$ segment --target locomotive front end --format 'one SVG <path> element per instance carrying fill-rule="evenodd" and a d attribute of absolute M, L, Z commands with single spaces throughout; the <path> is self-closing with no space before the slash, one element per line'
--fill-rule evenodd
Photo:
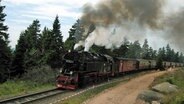
<path fill-rule="evenodd" d="M 56 81 L 57 85 L 58 88 L 65 89 L 76 90 L 74 89 L 78 88 L 78 75 L 77 71 L 79 68 L 79 63 L 76 58 L 77 58 L 77 55 L 74 53 L 69 53 L 65 55 L 64 54 L 63 61 L 63 66 L 60 71 L 60 75 L 58 76 Z"/>
<path fill-rule="evenodd" d="M 67 89 L 74 90 L 78 87 L 77 84 L 78 80 L 77 82 L 78 78 L 77 77 L 73 77 L 69 75 L 60 75 L 57 79 L 57 87 L 63 89 Z"/>

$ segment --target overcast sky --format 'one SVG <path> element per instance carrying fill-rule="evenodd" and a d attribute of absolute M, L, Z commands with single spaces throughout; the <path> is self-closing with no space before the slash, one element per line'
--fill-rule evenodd
<path fill-rule="evenodd" d="M 25 30 L 33 21 L 33 20 L 37 19 L 39 20 L 41 25 L 41 30 L 45 26 L 52 28 L 52 24 L 57 14 L 59 17 L 61 25 L 61 29 L 62 33 L 64 36 L 64 41 L 68 36 L 68 31 L 78 18 L 80 18 L 80 17 L 82 10 L 83 5 L 87 3 L 91 3 L 93 4 L 98 3 L 96 2 L 100 0 L 2 0 L 2 4 L 0 5 L 5 5 L 6 7 L 4 11 L 4 13 L 6 13 L 7 14 L 5 23 L 7 24 L 9 28 L 8 33 L 10 34 L 9 38 L 10 42 L 10 44 L 13 48 L 17 43 L 17 41 L 19 37 L 21 31 Z"/>
<path fill-rule="evenodd" d="M 64 41 L 68 36 L 68 32 L 71 27 L 75 22 L 81 16 L 82 12 L 82 8 L 84 4 L 88 3 L 95 4 L 101 0 L 2 0 L 2 4 L 0 5 L 5 5 L 6 7 L 4 11 L 7 15 L 5 24 L 6 23 L 8 25 L 9 29 L 8 33 L 10 34 L 10 44 L 13 48 L 15 46 L 19 37 L 21 31 L 25 30 L 32 22 L 33 20 L 37 19 L 39 20 L 41 25 L 41 30 L 45 26 L 49 27 L 50 29 L 52 26 L 52 24 L 56 15 L 59 15 L 59 17 L 61 25 L 61 30 L 64 37 Z M 177 12 L 181 7 L 184 7 L 184 0 L 165 0 L 168 1 L 167 6 L 165 6 L 164 11 L 167 13 L 173 12 Z M 153 41 L 157 38 L 153 36 L 154 37 L 147 37 L 150 39 L 150 43 L 155 46 L 156 45 L 158 45 L 158 42 L 156 43 Z M 160 40 L 160 43 L 163 45 L 162 43 L 167 44 L 163 42 L 165 41 L 164 40 Z"/>

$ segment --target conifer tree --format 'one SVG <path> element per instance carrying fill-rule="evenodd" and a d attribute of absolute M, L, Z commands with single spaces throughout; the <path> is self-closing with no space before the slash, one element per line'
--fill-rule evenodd
<path fill-rule="evenodd" d="M 42 46 L 41 50 L 42 56 L 41 61 L 40 59 L 41 64 L 48 64 L 49 60 L 50 61 L 52 54 L 54 54 L 53 48 L 51 46 L 53 39 L 52 34 L 53 36 L 52 31 L 53 30 L 50 30 L 46 27 L 45 26 L 43 32 L 42 30 L 41 41 L 41 48 Z"/>
<path fill-rule="evenodd" d="M 80 29 L 78 28 L 77 27 L 78 23 L 79 25 L 79 20 L 77 20 L 77 22 L 73 25 L 72 26 L 72 27 L 69 31 L 69 36 L 66 40 L 64 44 L 66 51 L 71 50 L 71 51 L 74 50 L 74 46 L 76 42 L 75 33 L 76 35 L 77 31 L 80 31 L 76 29 Z"/>
<path fill-rule="evenodd" d="M 5 6 L 1 6 L 1 0 L 0 1 L 0 82 L 2 82 L 6 80 L 8 76 L 10 71 L 9 70 L 11 62 L 11 55 L 12 57 L 10 47 L 8 46 L 9 40 L 8 42 L 9 35 L 7 33 L 8 27 L 2 23 L 5 21 L 6 14 L 4 12 L 3 14 L 3 9 L 4 11 Z"/>
<path fill-rule="evenodd" d="M 142 47 L 142 58 L 144 59 L 148 59 L 149 57 L 149 49 L 148 40 L 146 38 L 145 40 Z"/>
<path fill-rule="evenodd" d="M 24 64 L 25 68 L 27 68 L 38 65 L 39 63 L 38 59 L 39 60 L 41 56 L 41 52 L 40 37 L 40 25 L 38 20 L 34 20 L 32 24 L 26 29 L 28 30 L 25 30 L 25 43 L 26 47 L 25 45 L 26 50 L 24 60 Z"/>
<path fill-rule="evenodd" d="M 25 32 L 22 32 L 20 35 L 18 42 L 16 46 L 16 48 L 14 52 L 14 56 L 11 67 L 12 76 L 18 75 L 22 75 L 25 71 L 24 62 L 24 58 L 26 50 L 25 37 Z"/>
<path fill-rule="evenodd" d="M 53 24 L 52 34 L 52 38 L 50 46 L 52 53 L 52 54 L 49 60 L 48 59 L 48 63 L 52 68 L 56 68 L 61 67 L 62 63 L 61 62 L 63 53 L 64 53 L 63 41 L 63 37 L 61 32 L 60 29 L 60 25 L 59 18 L 57 15 L 56 17 Z"/>

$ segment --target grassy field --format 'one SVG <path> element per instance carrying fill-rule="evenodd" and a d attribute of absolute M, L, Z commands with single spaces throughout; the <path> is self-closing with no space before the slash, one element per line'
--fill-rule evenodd
<path fill-rule="evenodd" d="M 165 99 L 164 100 L 164 104 L 184 104 L 184 68 L 180 68 L 180 69 L 174 72 L 175 73 L 170 73 L 166 74 L 163 76 L 157 78 L 154 82 L 152 86 L 163 82 L 168 82 L 170 83 L 178 86 L 179 91 L 175 93 L 167 95 Z"/>
<path fill-rule="evenodd" d="M 31 93 L 39 91 L 41 91 L 53 88 L 55 87 L 55 81 L 56 77 L 55 73 L 50 67 L 46 66 L 41 66 L 43 67 L 37 67 L 32 69 L 26 73 L 20 78 L 10 79 L 12 80 L 7 81 L 4 83 L 0 84 L 0 99 L 2 99 L 14 96 L 25 94 Z"/>
<path fill-rule="evenodd" d="M 56 87 L 52 84 L 39 84 L 34 82 L 26 81 L 8 81 L 0 85 L 0 99 L 1 99 L 14 96 L 25 94 L 29 93 L 33 93 L 34 92 L 48 89 Z"/>

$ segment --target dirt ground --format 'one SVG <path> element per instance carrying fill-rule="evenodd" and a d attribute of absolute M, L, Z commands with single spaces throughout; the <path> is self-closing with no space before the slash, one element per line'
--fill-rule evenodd
<path fill-rule="evenodd" d="M 146 89 L 148 89 L 149 85 L 153 82 L 156 77 L 163 75 L 163 74 L 169 72 L 167 71 L 158 71 L 151 73 L 141 76 L 134 78 L 129 81 L 125 83 L 123 83 L 111 89 L 105 91 L 99 94 L 93 98 L 86 101 L 84 104 L 139 104 L 136 101 L 137 95 L 142 91 Z"/>

